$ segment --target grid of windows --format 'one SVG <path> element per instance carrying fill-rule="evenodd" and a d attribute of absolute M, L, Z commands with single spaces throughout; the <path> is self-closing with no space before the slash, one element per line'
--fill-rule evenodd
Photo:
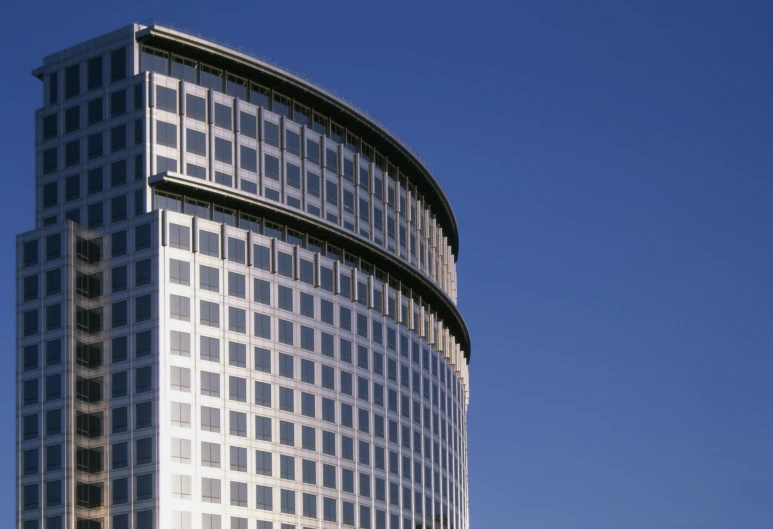
<path fill-rule="evenodd" d="M 224 488 L 231 506 L 255 508 L 363 527 L 384 527 L 393 513 L 372 500 L 403 508 L 417 523 L 424 512 L 457 514 L 466 496 L 465 392 L 449 364 L 430 342 L 440 342 L 434 322 L 405 292 L 370 265 L 330 245 L 252 217 L 183 198 L 164 197 L 164 208 L 276 238 L 271 244 L 261 236 L 246 239 L 204 222 L 198 232 L 185 218 L 172 216 L 163 235 L 171 253 L 161 267 L 173 287 L 159 303 L 173 321 L 162 342 L 175 361 L 156 376 L 183 401 L 189 392 L 201 396 L 202 405 L 171 401 L 168 416 L 176 432 L 171 451 L 175 463 L 189 464 L 199 446 L 201 466 L 221 468 L 221 445 L 229 472 L 252 472 L 251 456 L 256 474 L 286 481 L 280 486 L 258 485 L 254 493 L 243 480 L 205 478 L 194 488 L 185 473 L 172 475 L 173 496 L 191 500 L 191 489 L 201 489 L 201 501 L 220 504 Z M 158 145 L 206 157 L 212 141 L 212 159 L 234 167 L 217 171 L 223 184 L 248 189 L 237 168 L 252 172 L 296 190 L 311 214 L 320 215 L 319 203 L 330 205 L 327 219 L 369 238 L 375 227 L 385 246 L 440 281 L 441 251 L 425 211 L 415 209 L 415 199 L 389 179 L 372 148 L 307 107 L 224 72 L 143 48 L 139 62 L 150 70 L 199 83 L 244 100 L 260 101 L 266 121 L 223 98 L 213 102 L 168 86 L 151 85 L 154 104 L 159 111 L 185 114 L 193 121 L 206 121 L 209 110 L 220 135 L 211 139 L 190 123 L 164 118 L 146 124 Z M 144 394 L 146 401 L 117 401 L 101 415 L 77 412 L 77 432 L 88 437 L 150 428 L 158 418 L 147 397 L 154 389 L 152 367 L 139 364 L 114 371 L 111 365 L 150 356 L 151 346 L 132 334 L 135 322 L 151 317 L 150 297 L 134 300 L 132 290 L 154 282 L 150 265 L 115 264 L 105 273 L 106 293 L 130 297 L 112 302 L 102 314 L 79 311 L 79 330 L 94 333 L 114 329 L 127 336 L 111 336 L 111 354 L 83 353 L 81 365 L 110 365 L 110 396 L 101 396 L 97 372 L 78 383 L 78 399 L 125 399 Z M 61 433 L 61 410 L 32 411 L 37 403 L 62 401 L 67 386 L 56 373 L 37 379 L 38 369 L 59 365 L 55 348 L 23 346 L 22 401 L 31 410 L 21 415 L 22 438 L 31 440 Z M 64 184 L 41 186 L 43 208 L 51 208 L 127 184 L 129 170 L 125 161 L 111 162 L 107 176 L 100 167 L 68 177 Z M 44 300 L 41 307 L 21 311 L 27 339 L 63 326 L 61 307 L 44 299 L 61 291 L 62 276 L 31 272 L 22 279 L 24 303 Z M 63 70 L 65 100 L 126 77 L 126 52 Z M 112 153 L 126 147 L 126 129 L 108 126 L 106 133 L 94 132 L 82 143 L 47 150 L 43 157 L 44 173 L 101 156 L 107 139 Z M 142 89 L 113 90 L 84 104 L 83 120 L 91 126 L 125 113 Z M 85 208 L 84 220 L 93 227 L 132 219 L 124 194 Z M 153 445 L 145 434 L 131 448 L 119 440 L 111 449 L 110 468 L 127 468 L 130 453 L 138 466 L 154 463 Z M 353 501 L 294 491 L 289 481 L 317 484 L 317 452 L 340 458 L 337 464 L 320 466 L 322 489 L 341 490 L 358 498 Z M 145 470 L 132 485 L 116 481 L 112 489 L 120 504 L 153 498 L 152 475 Z M 81 129 L 81 112 L 75 100 L 70 111 L 42 118 L 43 138 L 53 139 L 58 128 Z M 61 455 L 46 445 L 39 461 L 32 447 L 22 453 L 24 474 L 61 468 Z M 150 234 L 133 246 L 131 237 L 107 246 L 113 257 L 150 248 Z M 39 501 L 57 505 L 57 485 L 43 484 Z M 273 150 L 263 151 L 264 143 L 306 159 L 298 165 Z M 176 170 L 177 160 L 159 155 L 157 169 Z M 207 170 L 195 163 L 185 166 L 189 175 L 207 179 Z M 275 472 L 268 442 L 277 442 L 281 452 Z M 84 507 L 97 492 L 87 488 L 78 497 Z M 267 409 L 264 417 L 247 411 L 252 402 Z M 236 129 L 254 143 L 244 144 L 227 132 Z M 279 129 L 270 111 L 289 118 Z M 231 527 L 241 527 L 247 518 L 231 517 Z M 215 515 L 207 515 L 204 526 L 215 527 Z M 387 472 L 391 479 L 378 478 L 370 469 Z M 352 149 L 360 153 L 360 165 L 349 157 Z M 309 128 L 297 134 L 293 121 Z M 29 490 L 29 505 L 35 505 L 35 491 Z"/>

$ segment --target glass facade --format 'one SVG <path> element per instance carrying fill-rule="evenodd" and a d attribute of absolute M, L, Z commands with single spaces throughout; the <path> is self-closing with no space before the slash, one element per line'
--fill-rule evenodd
<path fill-rule="evenodd" d="M 197 40 L 188 57 L 173 54 L 176 32 L 162 27 L 130 26 L 74 48 L 65 60 L 52 55 L 36 73 L 44 81 L 44 107 L 38 111 L 37 229 L 17 237 L 19 528 L 292 528 L 347 527 L 387 529 L 468 527 L 466 414 L 469 397 L 469 337 L 456 305 L 456 227 L 442 192 L 438 199 L 431 176 L 403 171 L 407 158 L 364 133 L 366 125 L 336 123 L 328 102 L 274 90 L 281 69 L 252 73 L 225 59 L 215 63 L 198 60 L 199 51 L 221 50 L 216 44 Z"/>

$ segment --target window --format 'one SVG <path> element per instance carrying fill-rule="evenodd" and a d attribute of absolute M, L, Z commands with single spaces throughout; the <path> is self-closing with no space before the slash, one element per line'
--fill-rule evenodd
<path fill-rule="evenodd" d="M 255 347 L 255 370 L 260 372 L 271 373 L 271 355 L 269 350 L 259 347 Z"/>
<path fill-rule="evenodd" d="M 288 514 L 295 514 L 295 492 L 290 490 L 280 489 L 281 505 L 281 512 Z"/>
<path fill-rule="evenodd" d="M 273 505 L 272 494 L 273 492 L 271 487 L 264 486 L 260 485 L 256 485 L 256 509 L 269 511 L 273 511 Z"/>
<path fill-rule="evenodd" d="M 65 179 L 65 201 L 71 201 L 80 198 L 80 175 L 74 175 Z"/>
<path fill-rule="evenodd" d="M 112 455 L 112 469 L 126 468 L 128 465 L 128 444 L 125 442 L 113 443 L 111 447 Z M 61 456 L 61 451 L 57 445 L 57 448 L 58 455 Z"/>
<path fill-rule="evenodd" d="M 140 286 L 150 284 L 152 276 L 151 273 L 151 259 L 144 259 L 135 263 L 135 286 Z"/>
<path fill-rule="evenodd" d="M 229 187 L 233 187 L 232 180 L 232 175 L 228 174 L 219 171 L 215 171 L 215 182 Z"/>
<path fill-rule="evenodd" d="M 358 381 L 358 396 L 357 394 L 358 399 L 363 400 L 367 402 L 369 399 L 369 379 L 361 377 L 357 377 Z"/>
<path fill-rule="evenodd" d="M 260 406 L 271 407 L 271 385 L 268 383 L 257 381 L 255 383 L 255 403 Z"/>
<path fill-rule="evenodd" d="M 200 343 L 200 358 L 203 360 L 219 363 L 219 339 L 205 336 L 201 336 Z"/>
<path fill-rule="evenodd" d="M 219 328 L 219 304 L 201 300 L 200 303 L 200 323 L 207 326 Z"/>
<path fill-rule="evenodd" d="M 48 78 L 48 100 L 49 104 L 54 104 L 58 102 L 58 91 L 59 87 L 58 78 L 58 72 L 52 72 Z"/>
<path fill-rule="evenodd" d="M 38 379 L 31 379 L 33 380 L 28 380 L 23 383 L 23 388 L 24 398 L 23 396 L 24 405 L 34 404 L 38 402 Z"/>
<path fill-rule="evenodd" d="M 314 318 L 314 299 L 313 295 L 301 291 L 300 295 L 301 307 L 300 311 L 302 315 L 310 318 Z"/>
<path fill-rule="evenodd" d="M 232 112 L 231 107 L 219 103 L 215 103 L 215 124 L 219 127 L 224 128 L 230 130 L 232 129 Z"/>
<path fill-rule="evenodd" d="M 254 313 L 254 332 L 255 336 L 266 339 L 271 339 L 271 334 L 270 317 L 267 315 L 256 313 Z"/>
<path fill-rule="evenodd" d="M 244 241 L 236 238 L 228 237 L 228 260 L 234 262 L 242 264 L 246 264 L 246 246 Z"/>
<path fill-rule="evenodd" d="M 161 121 L 156 121 L 156 127 L 157 134 L 156 139 L 156 143 L 160 145 L 177 149 L 177 126 L 174 124 Z"/>
<path fill-rule="evenodd" d="M 176 90 L 161 86 L 156 86 L 156 105 L 157 109 L 173 113 L 177 113 L 177 94 Z"/>
<path fill-rule="evenodd" d="M 293 310 L 293 290 L 290 288 L 282 285 L 278 285 L 278 308 L 292 312 Z"/>
<path fill-rule="evenodd" d="M 28 371 L 39 367 L 38 352 L 38 346 L 35 344 L 27 346 L 24 347 L 24 371 Z"/>
<path fill-rule="evenodd" d="M 343 403 L 343 401 L 340 405 L 341 417 L 341 424 L 346 427 L 353 428 L 353 407 L 349 404 Z"/>
<path fill-rule="evenodd" d="M 65 68 L 65 100 L 79 95 L 81 86 L 80 69 L 80 64 L 75 64 Z"/>
<path fill-rule="evenodd" d="M 51 114 L 43 117 L 43 141 L 49 140 L 52 138 L 56 138 L 59 134 L 59 114 Z M 76 116 L 80 117 L 80 107 L 75 106 L 65 111 L 65 116 L 73 109 L 77 112 Z M 66 122 L 65 118 L 65 131 L 68 132 Z"/>
<path fill-rule="evenodd" d="M 221 503 L 221 483 L 219 479 L 207 478 L 202 478 L 202 501 L 208 503 L 214 503 L 218 504 Z"/>
<path fill-rule="evenodd" d="M 278 320 L 279 326 L 279 342 L 285 344 L 289 345 L 293 345 L 294 323 L 280 319 Z"/>
<path fill-rule="evenodd" d="M 206 156 L 207 150 L 206 134 L 192 129 L 186 129 L 186 152 L 187 152 L 201 156 Z"/>
<path fill-rule="evenodd" d="M 246 437 L 247 434 L 246 429 L 246 414 L 244 413 L 233 411 L 229 411 L 229 431 L 230 435 L 242 437 Z"/>
<path fill-rule="evenodd" d="M 320 176 L 307 170 L 306 176 L 307 184 L 307 193 L 311 196 L 315 197 L 320 198 Z"/>
<path fill-rule="evenodd" d="M 24 485 L 22 490 L 23 500 L 23 510 L 34 510 L 39 508 L 40 499 L 39 496 L 39 484 L 33 484 L 31 485 Z"/>
<path fill-rule="evenodd" d="M 62 501 L 62 480 L 55 480 L 46 482 L 46 489 L 45 493 L 46 499 L 46 507 L 52 507 L 61 505 Z"/>
<path fill-rule="evenodd" d="M 355 526 L 354 509 L 354 503 L 350 502 L 342 501 L 342 522 L 344 525 Z M 407 525 L 410 526 L 410 524 Z"/>
<path fill-rule="evenodd" d="M 272 439 L 271 426 L 271 419 L 267 417 L 256 416 L 256 440 L 269 441 L 269 443 Z"/>
<path fill-rule="evenodd" d="M 290 480 L 295 480 L 295 458 L 291 456 L 284 455 L 280 455 L 280 478 Z"/>
<path fill-rule="evenodd" d="M 286 182 L 288 186 L 296 189 L 301 190 L 301 173 L 299 167 L 291 163 L 287 163 L 286 168 Z"/>
<path fill-rule="evenodd" d="M 215 160 L 228 164 L 232 164 L 232 146 L 231 142 L 225 139 L 216 136 L 215 141 Z"/>
<path fill-rule="evenodd" d="M 314 384 L 314 362 L 306 359 L 301 359 L 301 365 L 302 369 L 301 376 L 302 381 L 310 384 Z"/>
<path fill-rule="evenodd" d="M 359 494 L 361 497 L 370 498 L 371 496 L 371 483 L 370 476 L 366 474 L 360 473 L 359 476 Z"/>
<path fill-rule="evenodd" d="M 176 248 L 184 250 L 190 250 L 190 227 L 169 223 L 169 243 L 172 248 Z"/>
<path fill-rule="evenodd" d="M 126 48 L 120 48 L 110 52 L 110 71 L 111 75 L 110 78 L 112 83 L 122 80 L 126 78 Z"/>
<path fill-rule="evenodd" d="M 259 450 L 256 450 L 256 473 L 259 475 L 272 476 L 272 454 L 273 453 Z"/>
<path fill-rule="evenodd" d="M 111 199 L 110 209 L 111 211 L 111 222 L 119 222 L 127 219 L 127 195 L 121 195 L 121 196 L 115 197 Z"/>
<path fill-rule="evenodd" d="M 65 167 L 70 167 L 76 165 L 80 163 L 80 140 L 76 140 L 65 144 Z"/>
<path fill-rule="evenodd" d="M 170 366 L 170 384 L 172 390 L 190 393 L 190 386 L 191 376 L 190 369 L 176 366 Z"/>
<path fill-rule="evenodd" d="M 126 90 L 121 90 L 110 94 L 110 106 L 111 118 L 113 118 L 125 114 L 127 109 L 127 95 Z"/>
<path fill-rule="evenodd" d="M 253 250 L 254 266 L 259 269 L 267 271 L 270 271 L 270 265 L 271 261 L 270 256 L 270 248 L 256 244 L 253 246 Z"/>
<path fill-rule="evenodd" d="M 240 114 L 240 132 L 244 135 L 253 139 L 257 139 L 257 121 L 255 116 L 242 111 Z"/>
<path fill-rule="evenodd" d="M 201 444 L 201 455 L 202 467 L 220 468 L 220 445 L 215 443 L 203 442 Z M 206 430 L 209 431 L 219 431 L 219 425 L 217 430 Z M 217 424 L 219 424 L 219 415 L 217 417 Z M 208 421 L 211 418 L 207 417 Z M 203 412 L 204 408 L 201 408 Z M 203 413 L 202 413 L 202 417 L 204 417 Z M 219 410 L 216 410 L 219 413 Z"/>
<path fill-rule="evenodd" d="M 281 387 L 279 388 L 280 406 L 281 410 L 290 412 L 294 412 L 294 394 L 293 390 L 288 388 Z"/>
<path fill-rule="evenodd" d="M 230 484 L 230 504 L 233 506 L 247 507 L 247 483 L 233 482 L 233 480 Z"/>
<path fill-rule="evenodd" d="M 103 226 L 104 222 L 103 213 L 104 211 L 102 202 L 97 202 L 99 203 L 90 204 L 87 209 L 88 219 L 88 226 L 90 229 L 97 228 Z"/>
<path fill-rule="evenodd" d="M 152 402 L 143 402 L 141 403 L 135 404 L 135 429 L 137 430 L 152 427 Z"/>
<path fill-rule="evenodd" d="M 173 498 L 182 499 L 191 499 L 191 477 L 189 476 L 173 474 L 171 477 L 171 489 Z"/>
<path fill-rule="evenodd" d="M 171 422 L 172 426 L 184 428 L 190 428 L 191 424 L 191 411 L 190 404 L 182 403 L 172 402 L 170 408 Z M 188 387 L 190 384 L 189 379 L 188 381 Z M 190 391 L 189 386 L 187 391 Z"/>
<path fill-rule="evenodd" d="M 202 371 L 201 374 L 201 394 L 205 396 L 220 397 L 220 381 L 219 374 Z"/>
<path fill-rule="evenodd" d="M 285 138 L 285 147 L 287 151 L 300 157 L 300 135 L 296 132 L 290 129 L 286 129 Z"/>
<path fill-rule="evenodd" d="M 200 289 L 203 290 L 213 292 L 219 292 L 219 270 L 205 265 L 200 265 Z"/>
<path fill-rule="evenodd" d="M 233 401 L 242 402 L 246 402 L 246 379 L 239 377 L 229 376 L 229 400 Z"/>
<path fill-rule="evenodd" d="M 310 518 L 317 518 L 317 497 L 316 495 L 304 493 L 303 496 L 303 516 Z"/>
<path fill-rule="evenodd" d="M 306 144 L 306 157 L 311 161 L 318 164 L 320 159 L 320 147 L 318 142 L 311 139 L 307 137 Z"/>
<path fill-rule="evenodd" d="M 253 172 L 257 172 L 257 151 L 251 148 L 244 145 L 240 145 L 240 152 L 241 168 Z"/>
<path fill-rule="evenodd" d="M 153 449 L 152 438 L 148 437 L 148 438 L 137 439 L 135 443 L 136 465 L 149 464 L 153 462 Z"/>
<path fill-rule="evenodd" d="M 54 147 L 43 152 L 43 174 L 48 174 L 53 172 L 58 169 L 58 150 Z"/>
<path fill-rule="evenodd" d="M 289 422 L 284 421 L 280 421 L 280 444 L 290 446 L 294 446 L 294 424 Z"/>
<path fill-rule="evenodd" d="M 87 112 L 87 122 L 89 126 L 102 122 L 104 118 L 103 113 L 103 101 L 101 97 L 96 99 L 89 101 L 86 108 Z"/>
<path fill-rule="evenodd" d="M 135 369 L 135 394 L 138 394 L 150 391 L 152 386 L 151 380 L 152 370 L 151 372 L 152 366 L 145 366 Z"/>
<path fill-rule="evenodd" d="M 143 144 L 145 132 L 144 121 L 141 117 L 138 119 L 134 120 L 133 124 L 134 130 L 134 146 Z"/>
<path fill-rule="evenodd" d="M 279 181 L 280 172 L 279 159 L 273 156 L 266 154 L 264 157 L 264 172 L 266 177 L 273 180 Z"/>
<path fill-rule="evenodd" d="M 243 472 L 247 472 L 247 450 L 246 448 L 231 446 L 230 449 L 230 470 L 235 471 Z"/>
<path fill-rule="evenodd" d="M 241 343 L 229 342 L 229 365 L 242 368 L 246 367 L 246 345 Z"/>
<path fill-rule="evenodd" d="M 81 118 L 81 110 L 79 105 L 76 105 L 65 110 L 64 117 L 65 117 L 64 132 L 68 133 L 79 130 L 81 126 L 80 122 Z M 58 125 L 57 114 L 52 114 L 52 115 L 45 117 L 43 123 L 43 137 L 44 141 L 58 136 Z"/>
<path fill-rule="evenodd" d="M 198 121 L 205 122 L 206 118 L 206 103 L 205 99 L 191 94 L 186 94 L 186 113 L 188 117 Z"/>
<path fill-rule="evenodd" d="M 340 371 L 340 382 L 341 390 L 340 388 L 341 393 L 352 396 L 352 374 L 348 372 L 344 371 Z"/>
<path fill-rule="evenodd" d="M 342 467 L 341 475 L 342 489 L 345 492 L 354 493 L 354 475 L 353 471 Z"/>
<path fill-rule="evenodd" d="M 293 278 L 293 255 L 291 254 L 279 251 L 278 254 L 278 268 L 277 272 L 284 277 Z"/>
<path fill-rule="evenodd" d="M 151 227 L 149 223 L 135 227 L 135 251 L 139 251 L 151 248 Z"/>
<path fill-rule="evenodd" d="M 39 329 L 39 319 L 37 310 L 32 310 L 23 312 L 24 330 L 24 336 L 30 336 L 38 333 Z"/>
<path fill-rule="evenodd" d="M 42 194 L 43 208 L 49 208 L 58 205 L 58 182 L 53 182 L 43 186 Z"/>
<path fill-rule="evenodd" d="M 45 417 L 46 423 L 46 435 L 51 436 L 58 435 L 62 433 L 62 410 L 58 409 L 48 410 Z"/>
<path fill-rule="evenodd" d="M 25 450 L 23 453 L 23 475 L 29 475 L 38 473 L 39 469 L 39 453 L 37 449 L 33 449 L 29 450 Z"/>
<path fill-rule="evenodd" d="M 313 328 L 304 326 L 301 326 L 301 348 L 308 351 L 315 351 L 315 332 Z"/>
<path fill-rule="evenodd" d="M 337 505 L 337 500 L 334 498 L 329 498 L 325 497 L 323 500 L 323 517 L 325 521 L 336 522 L 337 520 L 337 515 L 336 511 Z"/>
<path fill-rule="evenodd" d="M 264 140 L 266 144 L 274 146 L 279 148 L 279 128 L 278 124 L 272 122 L 264 119 Z"/>
<path fill-rule="evenodd" d="M 170 318 L 185 321 L 190 321 L 190 299 L 186 297 L 170 294 Z"/>
<path fill-rule="evenodd" d="M 208 232 L 200 229 L 200 238 L 199 251 L 204 255 L 215 257 L 219 257 L 220 253 L 219 248 L 219 235 L 214 233 Z"/>
<path fill-rule="evenodd" d="M 170 259 L 170 282 L 176 284 L 187 286 L 190 286 L 190 263 L 186 261 L 182 261 L 175 259 Z"/>

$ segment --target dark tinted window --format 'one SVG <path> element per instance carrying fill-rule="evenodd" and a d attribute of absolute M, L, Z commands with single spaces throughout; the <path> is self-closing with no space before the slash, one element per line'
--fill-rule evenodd
<path fill-rule="evenodd" d="M 87 89 L 90 91 L 102 87 L 103 83 L 103 63 L 102 56 L 96 57 L 89 59 L 87 64 L 88 76 Z"/>
<path fill-rule="evenodd" d="M 58 135 L 58 114 L 55 113 L 44 117 L 43 116 L 42 123 L 43 130 L 42 135 L 44 141 L 55 137 Z"/>
<path fill-rule="evenodd" d="M 203 98 L 190 94 L 186 94 L 186 113 L 188 117 L 200 121 L 205 121 L 206 117 L 206 103 Z"/>
<path fill-rule="evenodd" d="M 118 48 L 120 49 L 113 50 L 110 55 L 110 61 L 111 63 L 110 68 L 111 82 L 114 82 L 122 80 L 126 78 L 126 48 Z"/>
<path fill-rule="evenodd" d="M 80 94 L 80 64 L 75 64 L 65 69 L 65 99 L 74 97 Z"/>

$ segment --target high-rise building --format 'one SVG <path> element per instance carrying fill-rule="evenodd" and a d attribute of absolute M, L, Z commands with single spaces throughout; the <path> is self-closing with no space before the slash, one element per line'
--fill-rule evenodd
<path fill-rule="evenodd" d="M 163 25 L 132 25 L 46 57 L 33 74 L 43 82 L 42 106 L 36 113 L 36 228 L 17 237 L 18 529 L 288 529 L 353 527 L 360 529 L 469 528 L 466 428 L 470 339 L 457 305 L 458 232 L 453 212 L 435 177 L 404 143 L 361 110 L 307 80 L 249 54 Z"/>

